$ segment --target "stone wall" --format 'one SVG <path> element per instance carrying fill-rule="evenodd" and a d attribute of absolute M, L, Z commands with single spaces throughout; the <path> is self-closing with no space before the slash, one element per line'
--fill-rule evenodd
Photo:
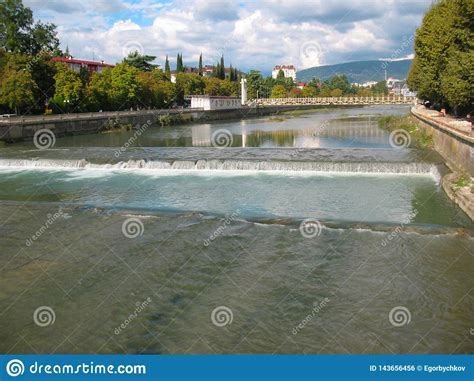
<path fill-rule="evenodd" d="M 467 173 L 471 176 L 474 176 L 474 138 L 446 126 L 412 109 L 412 114 L 420 127 L 426 130 L 433 138 L 435 150 L 441 154 L 446 161 L 454 170 Z"/>

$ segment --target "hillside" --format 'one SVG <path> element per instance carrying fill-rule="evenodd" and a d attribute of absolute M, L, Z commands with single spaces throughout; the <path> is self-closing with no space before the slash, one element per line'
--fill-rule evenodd
<path fill-rule="evenodd" d="M 369 81 L 379 81 L 384 79 L 384 70 L 383 65 L 384 61 L 372 60 L 368 61 L 358 61 L 339 64 L 314 67 L 302 70 L 297 72 L 297 81 L 309 82 L 314 77 L 325 80 L 335 75 L 340 75 L 345 74 L 351 83 L 363 83 Z M 412 61 L 410 58 L 406 60 L 394 61 L 386 63 L 385 66 L 387 70 L 387 76 L 402 79 L 406 78 Z"/>

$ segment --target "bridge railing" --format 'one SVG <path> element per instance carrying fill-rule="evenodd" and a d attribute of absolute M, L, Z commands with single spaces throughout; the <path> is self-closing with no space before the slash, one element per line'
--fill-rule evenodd
<path fill-rule="evenodd" d="M 398 96 L 375 96 L 371 97 L 305 97 L 283 98 L 260 98 L 249 100 L 249 103 L 260 105 L 328 105 L 333 104 L 348 105 L 355 104 L 353 105 L 376 104 L 411 104 L 415 103 L 416 99 L 415 97 Z"/>

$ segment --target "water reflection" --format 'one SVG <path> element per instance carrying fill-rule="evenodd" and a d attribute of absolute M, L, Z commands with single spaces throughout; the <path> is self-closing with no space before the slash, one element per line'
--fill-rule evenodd
<path fill-rule="evenodd" d="M 238 124 L 229 124 L 226 129 L 233 135 L 233 147 L 260 147 L 273 148 L 280 147 L 303 148 L 323 148 L 356 146 L 361 147 L 377 147 L 382 148 L 389 147 L 387 132 L 378 127 L 376 118 L 367 117 L 367 118 L 350 118 L 310 122 L 304 119 L 294 126 L 294 121 L 275 122 L 270 118 L 267 123 L 248 124 L 245 120 Z M 212 135 L 216 130 L 215 126 L 210 124 L 193 125 L 191 129 L 193 147 L 212 147 Z"/>
<path fill-rule="evenodd" d="M 146 129 L 139 137 L 135 131 L 111 131 L 100 134 L 61 137 L 56 140 L 55 148 L 74 147 L 120 147 L 128 144 L 133 141 L 132 146 L 141 147 L 212 147 L 211 137 L 214 132 L 220 129 L 224 129 L 232 133 L 233 147 L 298 148 L 391 148 L 389 144 L 389 134 L 378 127 L 378 119 L 385 115 L 399 115 L 406 114 L 410 108 L 406 106 L 376 106 L 359 108 L 341 108 L 311 112 L 279 115 L 238 120 L 178 125 L 166 127 L 152 126 Z M 28 147 L 33 147 L 33 142 L 25 142 L 13 145 L 12 149 Z"/>

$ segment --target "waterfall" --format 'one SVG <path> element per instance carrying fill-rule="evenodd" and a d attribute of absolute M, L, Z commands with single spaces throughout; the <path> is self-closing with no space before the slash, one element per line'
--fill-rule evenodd
<path fill-rule="evenodd" d="M 166 170 L 207 170 L 244 171 L 273 171 L 296 172 L 355 173 L 378 174 L 408 174 L 431 175 L 436 181 L 440 181 L 440 173 L 436 165 L 427 163 L 381 162 L 333 162 L 299 161 L 248 160 L 228 159 L 221 160 L 217 159 L 183 160 L 157 161 L 135 160 L 106 164 L 91 163 L 85 160 L 64 160 L 42 159 L 35 160 L 17 159 L 0 159 L 0 167 L 14 169 L 97 169 L 112 170 L 131 169 Z"/>

